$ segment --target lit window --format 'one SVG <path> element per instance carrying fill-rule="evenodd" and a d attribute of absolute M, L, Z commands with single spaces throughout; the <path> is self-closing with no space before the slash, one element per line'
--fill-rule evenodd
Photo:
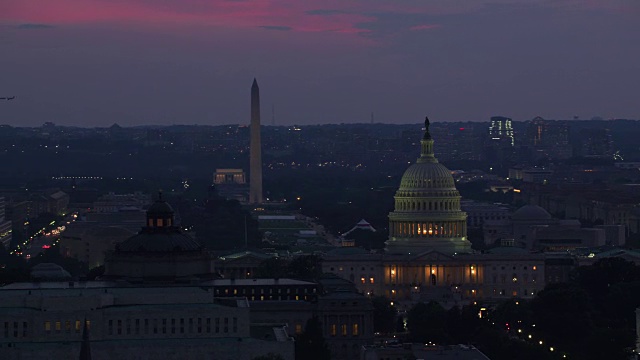
<path fill-rule="evenodd" d="M 156 220 L 156 223 L 158 227 L 162 227 L 163 225 L 163 219 L 160 219 L 160 218 Z"/>
<path fill-rule="evenodd" d="M 331 336 L 336 336 L 337 332 L 337 328 L 336 324 L 332 324 L 331 327 Z"/>
<path fill-rule="evenodd" d="M 57 332 L 61 331 L 61 322 L 59 321 L 58 320 L 55 324 L 55 329 Z"/>
<path fill-rule="evenodd" d="M 75 323 L 75 330 L 77 334 L 78 332 L 79 334 L 80 330 L 81 325 L 80 320 L 76 320 Z"/>
<path fill-rule="evenodd" d="M 347 326 L 346 324 L 342 324 L 341 327 L 341 332 L 342 336 L 346 336 L 347 334 Z"/>
<path fill-rule="evenodd" d="M 301 334 L 302 332 L 302 325 L 300 324 L 296 324 L 295 327 L 295 333 L 297 334 Z"/>
<path fill-rule="evenodd" d="M 394 276 L 396 272 L 395 273 L 395 269 L 391 269 L 391 275 Z"/>
<path fill-rule="evenodd" d="M 537 270 L 537 266 L 533 266 L 532 268 L 535 272 Z"/>
<path fill-rule="evenodd" d="M 363 276 L 361 279 L 361 283 L 364 284 L 365 284 L 366 280 Z"/>
<path fill-rule="evenodd" d="M 353 324 L 352 331 L 353 335 L 355 336 L 359 335 L 359 330 L 357 322 L 356 324 Z"/>
<path fill-rule="evenodd" d="M 44 329 L 46 332 L 50 332 L 51 330 L 51 323 L 48 321 L 47 320 L 44 324 Z"/>
<path fill-rule="evenodd" d="M 370 279 L 369 279 L 371 284 L 374 284 L 374 277 L 370 277 Z"/>

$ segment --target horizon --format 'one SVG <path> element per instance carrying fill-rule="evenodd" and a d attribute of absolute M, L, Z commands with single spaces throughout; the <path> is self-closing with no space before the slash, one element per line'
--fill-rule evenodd
<path fill-rule="evenodd" d="M 60 124 L 52 123 L 57 127 L 91 129 L 107 129 L 115 125 L 124 128 L 150 128 L 173 127 L 223 127 L 230 126 L 245 127 L 249 128 L 250 124 L 227 123 L 219 124 L 144 124 L 124 125 L 116 122 L 109 125 L 85 126 Z M 360 125 L 364 126 L 377 125 L 406 126 L 423 125 L 423 121 L 412 123 L 395 123 L 373 122 L 375 123 L 359 122 L 327 123 L 309 124 L 267 124 L 261 123 L 261 127 L 289 127 L 293 126 L 306 127 L 314 126 L 345 125 Z M 640 119 L 614 118 L 608 119 L 595 119 L 542 119 L 546 121 L 571 122 L 601 122 L 630 121 L 635 122 L 640 121 Z M 464 121 L 431 121 L 431 125 L 437 125 L 441 123 L 449 124 L 466 123 L 490 123 L 490 120 Z M 46 123 L 40 125 L 30 126 L 25 126 L 6 124 L 0 124 L 0 126 L 8 126 L 16 128 L 38 128 L 43 127 Z M 525 120 L 516 120 L 510 119 L 515 123 L 525 123 L 534 120 L 535 118 Z"/>

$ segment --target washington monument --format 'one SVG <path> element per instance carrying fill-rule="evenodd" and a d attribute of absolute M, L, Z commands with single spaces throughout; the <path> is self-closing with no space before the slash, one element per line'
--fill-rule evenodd
<path fill-rule="evenodd" d="M 250 136 L 250 188 L 249 203 L 254 204 L 261 204 L 263 201 L 262 186 L 262 170 L 260 126 L 260 111 L 259 88 L 256 79 L 254 78 L 251 90 L 251 113 Z"/>

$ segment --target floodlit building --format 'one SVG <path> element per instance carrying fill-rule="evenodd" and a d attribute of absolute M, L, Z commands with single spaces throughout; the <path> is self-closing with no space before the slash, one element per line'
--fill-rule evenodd
<path fill-rule="evenodd" d="M 405 171 L 395 196 L 395 209 L 389 214 L 390 232 L 385 254 L 373 254 L 357 248 L 343 247 L 328 252 L 323 259 L 323 271 L 335 274 L 354 283 L 359 290 L 367 295 L 385 295 L 402 308 L 409 308 L 414 302 L 436 300 L 448 306 L 466 303 L 479 299 L 494 299 L 518 297 L 531 298 L 545 286 L 545 254 L 533 254 L 526 250 L 513 247 L 499 248 L 488 254 L 474 254 L 467 238 L 467 214 L 461 210 L 461 200 L 450 171 L 436 160 L 433 154 L 434 142 L 429 131 L 429 123 L 425 122 L 426 128 L 421 144 L 421 157 Z"/>

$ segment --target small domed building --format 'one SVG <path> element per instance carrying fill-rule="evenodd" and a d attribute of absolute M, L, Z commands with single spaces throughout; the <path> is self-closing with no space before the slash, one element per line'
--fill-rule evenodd
<path fill-rule="evenodd" d="M 447 254 L 470 252 L 471 245 L 467 238 L 466 220 L 467 216 L 465 212 L 461 211 L 460 204 L 461 197 L 456 187 L 451 171 L 441 164 L 434 155 L 434 142 L 429 131 L 429 122 L 428 117 L 425 121 L 425 132 L 421 142 L 421 153 L 417 161 L 408 168 L 402 177 L 400 186 L 395 196 L 395 210 L 389 214 L 389 239 L 386 243 L 387 252 L 394 254 L 415 254 L 430 250 L 434 250 Z"/>
<path fill-rule="evenodd" d="M 108 253 L 105 262 L 105 279 L 125 279 L 131 282 L 190 282 L 194 280 L 202 280 L 214 277 L 214 258 L 195 240 L 187 234 L 183 233 L 175 223 L 174 211 L 168 203 L 162 199 L 161 193 L 158 200 L 153 203 L 147 211 L 146 226 L 137 234 L 117 245 L 115 251 Z"/>

